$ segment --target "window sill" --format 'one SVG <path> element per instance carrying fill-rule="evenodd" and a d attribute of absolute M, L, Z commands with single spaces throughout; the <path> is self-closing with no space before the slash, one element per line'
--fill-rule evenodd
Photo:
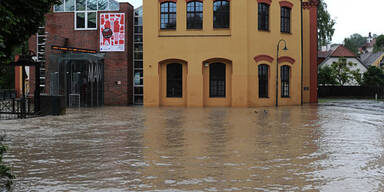
<path fill-rule="evenodd" d="M 214 26 L 213 30 L 230 30 L 229 26 L 228 28 L 215 28 Z"/>
<path fill-rule="evenodd" d="M 270 30 L 258 29 L 259 32 L 272 32 Z"/>
<path fill-rule="evenodd" d="M 270 99 L 270 97 L 259 97 L 259 99 Z"/>
<path fill-rule="evenodd" d="M 176 31 L 176 27 L 175 29 L 160 29 L 160 31 Z"/>
<path fill-rule="evenodd" d="M 280 98 L 285 99 L 290 99 L 292 97 L 288 96 L 283 96 Z"/>
<path fill-rule="evenodd" d="M 281 32 L 281 34 L 292 35 L 292 33 L 290 32 Z"/>
<path fill-rule="evenodd" d="M 75 28 L 75 31 L 95 31 L 98 29 L 96 28 Z"/>
<path fill-rule="evenodd" d="M 190 31 L 201 31 L 204 29 L 202 28 L 188 28 L 185 30 Z"/>

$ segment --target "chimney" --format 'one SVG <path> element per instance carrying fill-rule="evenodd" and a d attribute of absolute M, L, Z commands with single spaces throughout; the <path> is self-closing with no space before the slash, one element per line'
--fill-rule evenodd
<path fill-rule="evenodd" d="M 327 50 L 327 46 L 322 46 L 321 49 L 322 52 L 326 52 Z"/>

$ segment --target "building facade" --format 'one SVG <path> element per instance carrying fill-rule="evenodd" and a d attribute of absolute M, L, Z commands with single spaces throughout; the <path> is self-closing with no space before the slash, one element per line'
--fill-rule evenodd
<path fill-rule="evenodd" d="M 40 71 L 41 79 L 36 81 L 41 84 L 40 86 L 43 93 L 54 95 L 59 94 L 65 94 L 68 98 L 68 104 L 71 104 L 71 100 L 77 100 L 77 104 L 84 106 L 117 105 L 128 105 L 133 103 L 133 19 L 134 10 L 133 6 L 128 3 L 119 3 L 114 0 L 63 0 L 61 5 L 55 5 L 50 13 L 46 14 L 46 24 L 36 36 L 32 36 L 29 41 L 29 48 L 35 52 L 39 61 L 45 63 Z M 35 83 L 34 75 L 31 75 L 31 83 Z M 36 72 L 31 67 L 31 74 Z"/>
<path fill-rule="evenodd" d="M 219 106 L 248 107 L 283 105 L 298 105 L 302 103 L 317 102 L 317 0 L 302 1 L 298 0 L 168 0 L 144 0 L 143 4 L 144 48 L 144 106 L 184 106 L 188 107 Z"/>

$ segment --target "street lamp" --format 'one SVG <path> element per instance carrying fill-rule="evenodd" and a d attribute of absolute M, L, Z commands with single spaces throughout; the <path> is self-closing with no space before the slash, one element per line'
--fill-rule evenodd
<path fill-rule="evenodd" d="M 281 50 L 286 51 L 288 50 L 287 46 L 287 42 L 283 39 L 280 39 L 277 45 L 277 49 L 276 66 L 276 107 L 278 107 L 278 89 L 279 91 L 278 84 L 279 86 L 278 79 L 278 75 L 279 63 L 279 59 L 280 43 L 283 42 L 284 42 L 284 48 Z"/>

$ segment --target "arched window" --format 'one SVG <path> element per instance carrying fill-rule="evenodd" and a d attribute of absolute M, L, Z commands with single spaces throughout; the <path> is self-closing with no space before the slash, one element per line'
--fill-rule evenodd
<path fill-rule="evenodd" d="M 161 17 L 160 19 L 161 29 L 176 29 L 176 3 L 174 2 L 163 2 L 165 3 L 161 3 Z"/>
<path fill-rule="evenodd" d="M 225 0 L 218 0 L 214 2 L 214 6 L 213 9 L 214 9 L 213 20 L 214 28 L 229 28 L 230 22 L 230 5 L 229 1 Z"/>
<path fill-rule="evenodd" d="M 203 21 L 203 3 L 198 1 L 192 1 L 187 3 L 187 28 L 190 29 L 202 29 Z"/>
<path fill-rule="evenodd" d="M 285 65 L 283 66 L 281 66 L 281 97 L 290 97 L 290 67 Z"/>
<path fill-rule="evenodd" d="M 263 30 L 268 31 L 269 29 L 269 5 L 265 3 L 259 3 L 258 6 L 258 28 L 259 30 Z"/>
<path fill-rule="evenodd" d="M 258 66 L 258 70 L 259 88 L 259 98 L 268 98 L 268 93 L 269 87 L 268 89 L 269 75 L 269 66 L 265 64 L 263 64 Z"/>
<path fill-rule="evenodd" d="M 174 64 L 168 64 L 167 67 L 167 97 L 174 98 L 180 98 L 182 97 L 183 87 L 183 77 L 182 64 L 172 63 Z"/>
<path fill-rule="evenodd" d="M 225 98 L 226 96 L 226 64 L 220 63 L 212 63 L 214 64 L 210 64 L 209 72 L 210 78 L 209 84 L 210 88 L 210 97 L 213 98 Z"/>
<path fill-rule="evenodd" d="M 281 32 L 284 33 L 290 33 L 291 25 L 290 27 L 291 21 L 291 8 L 287 7 L 283 7 L 285 6 L 281 7 Z"/>

